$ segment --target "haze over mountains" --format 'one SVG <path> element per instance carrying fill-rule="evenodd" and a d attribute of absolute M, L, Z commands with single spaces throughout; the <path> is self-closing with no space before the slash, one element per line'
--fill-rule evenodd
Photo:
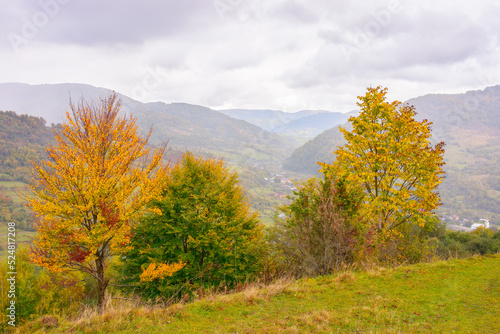
<path fill-rule="evenodd" d="M 230 163 L 278 169 L 282 167 L 290 171 L 313 175 L 318 171 L 317 161 L 331 162 L 334 158 L 332 152 L 338 146 L 343 144 L 343 138 L 337 127 L 357 112 L 344 113 L 319 110 L 305 110 L 294 113 L 287 113 L 277 110 L 254 110 L 236 109 L 216 111 L 206 107 L 182 103 L 142 103 L 119 93 L 123 103 L 122 112 L 136 116 L 140 130 L 145 134 L 153 125 L 152 144 L 158 144 L 168 141 L 171 149 L 182 151 L 186 149 L 205 152 L 220 156 Z M 426 118 L 433 122 L 433 139 L 446 142 L 445 155 L 447 177 L 440 190 L 443 197 L 443 212 L 450 215 L 471 216 L 500 219 L 500 86 L 493 86 L 480 91 L 473 91 L 462 94 L 430 94 L 407 101 L 416 107 L 419 119 Z M 69 97 L 76 104 L 82 96 L 89 102 L 110 94 L 112 90 L 81 84 L 31 85 L 17 83 L 0 83 L 0 110 L 42 117 L 49 123 L 59 123 L 64 121 L 64 112 L 69 109 Z M 354 100 L 361 92 L 353 92 Z"/>
<path fill-rule="evenodd" d="M 253 163 L 271 163 L 276 166 L 295 148 L 300 144 L 328 128 L 344 122 L 348 118 L 343 114 L 324 111 L 303 111 L 296 113 L 285 113 L 281 111 L 251 111 L 247 110 L 217 111 L 205 107 L 183 103 L 173 103 L 167 104 L 163 102 L 143 103 L 118 93 L 122 101 L 122 112 L 137 116 L 139 128 L 145 133 L 153 126 L 154 130 L 151 137 L 151 144 L 158 144 L 168 141 L 171 148 L 182 150 L 188 149 L 196 151 L 200 150 L 223 156 L 230 161 Z M 70 97 L 75 105 L 83 96 L 88 102 L 112 94 L 111 90 L 83 84 L 57 84 L 31 85 L 19 83 L 0 83 L 0 110 L 9 110 L 21 114 L 43 117 L 48 123 L 60 123 L 64 121 L 65 110 L 69 110 Z M 293 136 L 293 140 L 280 135 Z"/>
<path fill-rule="evenodd" d="M 345 123 L 350 115 L 346 113 L 325 111 L 326 110 L 304 110 L 293 113 L 288 113 L 277 110 L 259 110 L 237 109 L 231 109 L 229 110 L 219 110 L 223 113 L 234 118 L 242 120 L 258 126 L 266 130 L 301 140 L 306 140 L 311 139 L 320 133 L 337 125 Z"/>

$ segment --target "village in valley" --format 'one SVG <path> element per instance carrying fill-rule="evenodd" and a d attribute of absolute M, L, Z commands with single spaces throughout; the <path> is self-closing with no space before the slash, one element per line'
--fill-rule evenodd
<path fill-rule="evenodd" d="M 266 184 L 269 186 L 273 186 L 272 189 L 278 191 L 267 194 L 270 197 L 276 197 L 282 199 L 296 191 L 297 189 L 294 183 L 291 179 L 287 178 L 287 172 L 280 172 L 278 173 L 271 173 L 271 177 L 265 177 Z"/>
<path fill-rule="evenodd" d="M 451 216 L 453 217 L 441 217 L 443 221 L 447 221 L 449 222 L 451 218 L 454 223 L 447 223 L 446 225 L 447 229 L 454 231 L 467 232 L 472 232 L 478 229 L 478 228 L 498 230 L 496 226 L 491 225 L 489 219 L 483 218 L 484 219 L 479 219 L 480 223 L 474 223 L 467 219 L 460 220 L 458 216 Z"/>

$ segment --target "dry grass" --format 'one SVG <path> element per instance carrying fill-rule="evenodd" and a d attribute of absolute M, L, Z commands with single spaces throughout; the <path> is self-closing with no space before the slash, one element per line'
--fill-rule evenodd
<path fill-rule="evenodd" d="M 207 296 L 195 302 L 213 306 L 216 305 L 226 305 L 224 306 L 233 305 L 246 304 L 251 305 L 258 304 L 262 302 L 270 300 L 274 296 L 288 290 L 293 285 L 294 281 L 289 278 L 283 278 L 269 284 L 257 283 L 253 283 L 248 285 L 243 289 L 240 292 L 224 294 L 223 295 L 214 293 Z"/>
<path fill-rule="evenodd" d="M 334 281 L 345 283 L 343 282 L 354 282 L 356 279 L 355 274 L 351 272 L 345 272 L 338 274 Z"/>
<path fill-rule="evenodd" d="M 124 328 L 130 327 L 131 319 L 146 319 L 153 324 L 163 321 L 167 318 L 174 318 L 180 316 L 185 308 L 185 304 L 179 303 L 166 307 L 160 303 L 158 304 L 148 305 L 142 301 L 140 297 L 134 296 L 130 298 L 116 297 L 108 296 L 106 304 L 105 311 L 100 315 L 96 307 L 84 306 L 78 314 L 72 317 L 65 318 L 61 318 L 57 316 L 43 316 L 25 325 L 14 331 L 14 333 L 24 333 L 28 332 L 35 333 L 40 333 L 51 332 L 52 328 L 57 328 L 57 333 L 87 333 L 89 328 L 92 328 L 92 333 L 109 333 L 115 331 L 120 331 Z"/>
<path fill-rule="evenodd" d="M 130 326 L 134 319 L 141 319 L 151 324 L 170 323 L 176 319 L 183 318 L 186 304 L 182 302 L 167 306 L 161 302 L 147 304 L 137 295 L 129 298 L 108 295 L 104 313 L 99 314 L 97 307 L 84 306 L 78 314 L 70 318 L 61 318 L 57 316 L 43 316 L 14 331 L 14 333 L 39 333 L 52 332 L 56 327 L 58 333 L 87 333 L 88 329 L 92 327 L 92 333 L 105 333 L 123 331 L 124 328 L 130 328 L 133 332 L 134 328 Z M 294 281 L 288 278 L 279 280 L 270 284 L 254 283 L 241 288 L 240 292 L 223 294 L 212 291 L 203 291 L 203 297 L 190 304 L 197 304 L 208 311 L 215 311 L 237 305 L 254 305 L 267 301 L 290 288 Z"/>

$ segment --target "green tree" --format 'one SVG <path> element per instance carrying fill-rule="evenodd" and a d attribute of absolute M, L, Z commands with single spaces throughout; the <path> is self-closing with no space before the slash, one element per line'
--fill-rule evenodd
<path fill-rule="evenodd" d="M 427 217 L 431 215 L 441 202 L 437 188 L 442 181 L 444 172 L 442 171 L 444 150 L 444 142 L 431 145 L 431 122 L 424 120 L 420 122 L 415 120 L 416 112 L 414 106 L 404 105 L 400 101 L 386 102 L 387 89 L 379 87 L 368 88 L 365 96 L 358 97 L 361 111 L 357 117 L 351 117 L 349 121 L 353 127 L 351 132 L 341 128 L 347 144 L 335 151 L 336 159 L 332 164 L 321 163 L 326 173 L 346 177 L 348 181 L 364 186 L 364 214 L 371 219 L 373 232 L 379 241 L 384 242 L 405 235 L 415 235 L 412 231 L 415 225 L 425 227 Z"/>
<path fill-rule="evenodd" d="M 183 286 L 189 291 L 200 287 L 215 286 L 221 284 L 230 286 L 249 279 L 260 272 L 259 259 L 263 241 L 263 232 L 256 213 L 251 214 L 236 173 L 231 173 L 221 160 L 199 157 L 187 152 L 180 163 L 173 167 L 167 186 L 161 198 L 152 202 L 150 207 L 162 213 L 147 215 L 135 226 L 131 243 L 133 249 L 128 252 L 123 264 L 124 280 L 127 284 L 139 282 L 140 277 L 152 263 L 172 264 L 180 262 L 185 266 L 170 276 L 141 283 L 141 292 L 147 297 L 169 296 Z"/>

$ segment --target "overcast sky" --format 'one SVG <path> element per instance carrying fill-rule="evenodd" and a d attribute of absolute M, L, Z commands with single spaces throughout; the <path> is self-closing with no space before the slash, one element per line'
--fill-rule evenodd
<path fill-rule="evenodd" d="M 0 0 L 2 9 L 0 13 L 0 82 L 47 83 L 83 83 L 111 89 L 141 101 L 188 102 L 218 109 L 232 108 L 277 109 L 290 112 L 306 109 L 322 109 L 345 112 L 356 108 L 356 96 L 364 94 L 366 87 L 381 85 L 389 88 L 389 99 L 403 100 L 429 93 L 458 93 L 500 84 L 500 0 L 428 0 L 351 1 L 329 0 L 173 0 L 169 1 L 151 0 Z"/>

